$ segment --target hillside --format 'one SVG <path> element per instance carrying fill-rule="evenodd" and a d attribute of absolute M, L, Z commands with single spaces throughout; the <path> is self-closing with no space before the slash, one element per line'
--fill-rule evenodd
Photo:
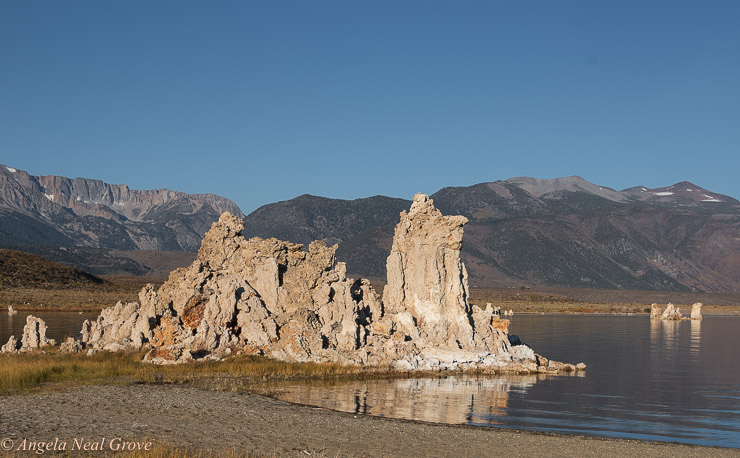
<path fill-rule="evenodd" d="M 577 176 L 548 179 L 521 177 L 460 187 L 444 187 L 431 196 L 444 214 L 460 214 L 467 217 L 462 258 L 467 264 L 471 285 L 485 287 L 553 286 L 581 288 L 729 292 L 740 291 L 740 201 L 685 181 L 659 188 L 637 186 L 619 191 L 595 184 Z M 203 235 L 224 210 L 245 218 L 245 236 L 275 237 L 303 244 L 319 239 L 338 244 L 337 258 L 346 262 L 352 275 L 383 279 L 395 224 L 401 211 L 408 209 L 410 200 L 381 196 L 347 200 L 305 195 L 263 206 L 245 217 L 234 203 L 222 197 L 165 190 L 140 191 L 91 179 L 32 175 L 12 167 L 0 166 L 0 247 L 19 249 L 98 275 L 161 275 L 191 262 Z"/>
<path fill-rule="evenodd" d="M 100 285 L 104 283 L 102 279 L 88 273 L 70 267 L 57 264 L 35 255 L 19 251 L 0 249 L 0 288 L 41 288 L 48 289 L 89 287 L 95 285 Z"/>
<path fill-rule="evenodd" d="M 548 180 L 521 177 L 463 187 L 443 188 L 431 196 L 444 214 L 462 214 L 471 221 L 466 225 L 462 256 L 468 267 L 471 284 L 479 286 L 530 286 L 545 285 L 580 288 L 692 291 L 740 291 L 740 201 L 685 182 L 656 190 L 640 187 L 619 191 L 591 183 L 580 177 L 570 177 Z M 378 279 L 385 277 L 385 260 L 390 249 L 394 226 L 398 220 L 398 208 L 407 209 L 409 202 L 397 198 L 390 206 L 369 205 L 362 199 L 351 201 L 302 196 L 293 200 L 267 205 L 247 216 L 245 232 L 249 235 L 273 236 L 301 243 L 322 238 L 339 244 L 338 259 L 348 262 L 349 272 Z M 334 230 L 336 221 L 363 221 L 356 225 L 343 225 L 341 231 Z M 326 202 L 322 207 L 312 203 L 317 201 Z M 284 215 L 302 215 L 299 219 Z"/>

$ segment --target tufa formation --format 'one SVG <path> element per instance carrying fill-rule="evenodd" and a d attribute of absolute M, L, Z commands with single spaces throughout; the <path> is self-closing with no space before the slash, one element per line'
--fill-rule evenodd
<path fill-rule="evenodd" d="M 650 315 L 651 319 L 675 321 L 685 320 L 689 319 L 694 320 L 702 320 L 701 310 L 704 305 L 700 302 L 696 302 L 692 307 L 690 318 L 683 316 L 680 311 L 680 308 L 674 306 L 672 303 L 668 303 L 664 310 L 656 303 L 651 304 L 651 311 Z"/>
<path fill-rule="evenodd" d="M 145 360 L 156 364 L 171 364 L 206 358 L 215 359 L 238 353 L 258 354 L 285 361 L 334 362 L 367 365 L 390 365 L 401 370 L 439 370 L 476 369 L 484 371 L 548 372 L 584 370 L 585 364 L 573 365 L 547 360 L 507 333 L 509 323 L 490 304 L 484 309 L 469 303 L 467 271 L 460 258 L 465 216 L 443 216 L 426 195 L 416 194 L 409 212 L 402 211 L 387 264 L 387 284 L 381 299 L 367 280 L 347 278 L 345 264 L 334 259 L 337 246 L 329 247 L 323 242 L 313 242 L 307 247 L 275 239 L 243 238 L 243 221 L 225 212 L 204 237 L 196 260 L 188 267 L 175 270 L 157 292 L 150 284 L 140 292 L 139 302 L 119 304 L 104 310 L 94 322 L 86 321 L 77 340 L 64 342 L 68 351 L 122 350 L 149 347 Z"/>
<path fill-rule="evenodd" d="M 43 347 L 56 345 L 56 341 L 46 337 L 47 327 L 44 320 L 28 314 L 21 339 L 11 336 L 6 344 L 0 347 L 0 353 L 12 353 L 32 351 Z"/>

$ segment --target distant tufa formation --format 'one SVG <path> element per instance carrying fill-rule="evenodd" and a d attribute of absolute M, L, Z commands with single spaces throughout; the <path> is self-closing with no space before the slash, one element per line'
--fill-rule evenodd
<path fill-rule="evenodd" d="M 683 317 L 678 307 L 676 307 L 671 303 L 667 304 L 666 308 L 662 309 L 658 304 L 654 303 L 651 306 L 651 319 L 666 320 L 673 320 L 677 321 L 690 319 L 687 317 Z M 692 309 L 690 317 L 691 320 L 702 320 L 701 307 L 702 309 L 703 303 L 698 302 L 692 305 Z"/>
<path fill-rule="evenodd" d="M 56 341 L 52 339 L 48 339 L 46 336 L 47 327 L 44 320 L 29 315 L 26 319 L 26 323 L 21 340 L 12 335 L 6 344 L 0 347 L 0 353 L 12 353 L 32 351 L 43 347 L 56 345 Z"/>
<path fill-rule="evenodd" d="M 548 372 L 584 370 L 585 364 L 573 365 L 547 360 L 507 333 L 509 322 L 488 304 L 485 310 L 469 303 L 468 276 L 460 257 L 465 216 L 443 216 L 426 195 L 416 194 L 409 212 L 402 212 L 387 262 L 387 284 L 381 301 L 367 280 L 345 278 L 346 264 L 335 261 L 336 246 L 328 247 L 322 242 L 313 242 L 305 252 L 300 245 L 273 239 L 243 238 L 243 221 L 225 212 L 206 234 L 196 260 L 188 267 L 175 270 L 157 292 L 150 284 L 139 293 L 139 303 L 119 304 L 103 311 L 95 322 L 86 321 L 77 340 L 69 340 L 62 345 L 69 351 L 119 350 L 151 347 L 144 360 L 159 364 L 177 363 L 205 358 L 218 358 L 237 353 L 260 354 L 286 361 L 307 361 L 373 365 L 389 364 L 400 370 L 480 369 L 487 371 Z"/>

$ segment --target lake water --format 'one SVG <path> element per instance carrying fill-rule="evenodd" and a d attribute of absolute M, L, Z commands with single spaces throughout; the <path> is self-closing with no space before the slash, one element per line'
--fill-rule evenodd
<path fill-rule="evenodd" d="M 82 324 L 85 319 L 95 320 L 100 312 L 86 312 L 81 314 L 78 312 L 25 312 L 21 311 L 14 315 L 8 315 L 4 307 L 0 312 L 0 346 L 5 345 L 12 334 L 20 339 L 23 333 L 23 329 L 26 323 L 26 316 L 31 315 L 43 319 L 48 327 L 47 332 L 47 337 L 55 339 L 60 344 L 65 338 L 70 336 L 74 337 L 81 331 Z"/>
<path fill-rule="evenodd" d="M 318 382 L 289 383 L 278 386 L 279 397 L 288 401 L 357 413 L 436 422 L 662 441 L 740 448 L 740 317 L 706 316 L 703 321 L 662 322 L 649 320 L 646 316 L 540 315 L 512 316 L 511 332 L 548 358 L 570 362 L 587 362 L 586 373 L 569 376 L 516 376 L 486 377 L 454 376 L 412 379 L 357 381 L 336 383 Z M 97 313 L 33 312 L 48 323 L 48 336 L 60 342 L 66 337 L 77 335 L 84 319 L 96 319 Z M 0 344 L 4 344 L 11 335 L 21 336 L 27 312 L 11 316 L 0 312 Z"/>
<path fill-rule="evenodd" d="M 588 363 L 588 368 L 582 376 L 441 377 L 435 378 L 359 381 L 335 383 L 292 383 L 279 386 L 279 397 L 289 401 L 357 413 L 436 422 L 661 441 L 740 448 L 740 318 L 708 316 L 702 321 L 662 322 L 652 321 L 646 316 L 615 316 L 522 315 L 513 317 L 511 331 L 544 356 L 561 361 Z"/>

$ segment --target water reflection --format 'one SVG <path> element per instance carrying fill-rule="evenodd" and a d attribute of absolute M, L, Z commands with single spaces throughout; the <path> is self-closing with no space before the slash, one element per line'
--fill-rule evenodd
<path fill-rule="evenodd" d="M 679 335 L 681 332 L 681 328 L 687 325 L 687 320 L 683 321 L 665 320 L 650 320 L 650 336 L 652 344 L 651 348 L 663 347 L 667 348 L 677 346 L 681 340 Z M 700 348 L 701 338 L 701 320 L 688 320 L 690 324 L 690 352 L 698 352 Z"/>
<path fill-rule="evenodd" d="M 282 399 L 345 411 L 458 424 L 494 425 L 499 427 L 646 440 L 655 440 L 740 448 L 740 367 L 736 350 L 740 347 L 740 317 L 705 317 L 703 321 L 660 322 L 644 316 L 533 316 L 518 316 L 512 323 L 512 333 L 523 336 L 532 347 L 555 360 L 587 362 L 585 377 L 540 377 L 532 376 L 495 378 L 457 377 L 303 385 L 283 390 Z"/>
<path fill-rule="evenodd" d="M 48 326 L 47 337 L 52 338 L 60 342 L 64 340 L 67 336 L 75 336 L 80 330 L 85 319 L 95 320 L 99 313 L 91 312 L 80 313 L 78 312 L 20 312 L 13 315 L 9 315 L 4 307 L 0 311 L 0 345 L 4 345 L 12 334 L 18 338 L 22 336 L 27 316 L 31 314 L 44 320 Z"/>
<path fill-rule="evenodd" d="M 279 387 L 279 398 L 286 401 L 316 405 L 340 411 L 455 424 L 468 423 L 482 417 L 505 416 L 511 389 L 525 393 L 539 380 L 546 378 L 543 374 L 500 377 L 448 376 L 449 377 L 336 382 L 321 382 L 284 385 Z"/>
<path fill-rule="evenodd" d="M 701 338 L 701 320 L 691 320 L 690 323 L 691 330 L 690 351 L 693 360 L 699 357 Z"/>
<path fill-rule="evenodd" d="M 670 347 L 678 343 L 678 338 L 677 334 L 681 323 L 680 321 L 668 320 L 661 320 L 661 326 L 663 333 L 664 346 Z"/>

